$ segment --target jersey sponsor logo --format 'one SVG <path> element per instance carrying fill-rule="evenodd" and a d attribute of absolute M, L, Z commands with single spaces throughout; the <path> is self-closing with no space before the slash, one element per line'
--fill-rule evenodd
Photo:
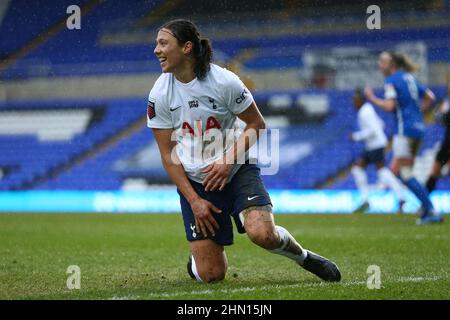
<path fill-rule="evenodd" d="M 220 129 L 221 129 L 221 127 L 218 121 L 215 117 L 211 116 L 209 117 L 208 117 L 206 125 L 206 130 L 215 128 Z"/>
<path fill-rule="evenodd" d="M 217 119 L 213 116 L 209 116 L 206 123 L 206 131 L 210 129 L 216 128 L 217 129 L 221 129 L 221 126 Z M 184 135 L 189 134 L 193 136 L 195 136 L 195 134 L 194 130 L 191 125 L 187 122 L 183 122 L 182 127 L 183 136 Z M 201 123 L 195 127 L 200 127 L 199 132 L 201 129 Z M 200 120 L 196 120 L 200 122 L 202 121 Z"/>
<path fill-rule="evenodd" d="M 149 120 L 155 117 L 156 116 L 155 107 L 155 103 L 151 101 L 148 101 L 147 110 L 147 115 Z"/>
<path fill-rule="evenodd" d="M 189 108 L 194 108 L 195 106 L 195 108 L 199 107 L 199 103 L 198 100 L 193 100 L 188 102 L 189 106 Z"/>
<path fill-rule="evenodd" d="M 182 131 L 184 136 L 185 135 L 188 133 L 193 136 L 194 136 L 194 131 L 192 127 L 190 126 L 188 122 L 183 122 L 182 127 Z"/>
<path fill-rule="evenodd" d="M 235 101 L 238 105 L 239 104 L 246 100 L 247 96 L 246 96 L 248 92 L 247 91 L 245 88 L 238 98 L 237 97 Z"/>
<path fill-rule="evenodd" d="M 168 109 L 172 112 L 182 107 L 180 106 L 176 106 L 178 107 L 171 107 Z"/>

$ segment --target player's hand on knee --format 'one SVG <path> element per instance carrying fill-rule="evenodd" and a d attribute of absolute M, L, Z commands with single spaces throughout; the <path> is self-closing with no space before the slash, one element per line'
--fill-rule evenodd
<path fill-rule="evenodd" d="M 203 182 L 204 188 L 205 186 L 205 191 L 223 190 L 228 180 L 228 179 L 233 165 L 225 163 L 222 159 L 221 161 L 217 161 L 209 165 L 203 172 L 207 174 Z"/>
<path fill-rule="evenodd" d="M 215 230 L 219 230 L 219 225 L 212 215 L 212 213 L 220 213 L 223 211 L 216 207 L 210 202 L 201 198 L 191 203 L 192 210 L 194 214 L 196 226 L 197 230 L 207 238 L 209 232 L 213 237 L 215 234 Z"/>

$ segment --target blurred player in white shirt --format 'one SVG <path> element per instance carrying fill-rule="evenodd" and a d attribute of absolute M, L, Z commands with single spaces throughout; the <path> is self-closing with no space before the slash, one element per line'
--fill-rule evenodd
<path fill-rule="evenodd" d="M 388 141 L 384 131 L 384 124 L 382 120 L 375 111 L 371 103 L 366 101 L 362 89 L 356 89 L 353 98 L 353 105 L 358 110 L 357 119 L 359 130 L 351 134 L 352 141 L 363 141 L 365 144 L 365 151 L 362 156 L 355 163 L 351 171 L 357 186 L 363 198 L 363 202 L 355 211 L 355 213 L 362 213 L 369 209 L 368 191 L 369 191 L 367 174 L 365 170 L 369 164 L 374 163 L 377 169 L 378 182 L 383 185 L 393 190 L 399 200 L 399 212 L 402 212 L 404 203 L 403 188 L 399 180 L 394 175 L 385 165 L 385 148 Z"/>

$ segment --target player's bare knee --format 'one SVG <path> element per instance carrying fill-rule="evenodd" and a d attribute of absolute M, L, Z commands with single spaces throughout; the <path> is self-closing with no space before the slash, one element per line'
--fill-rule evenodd
<path fill-rule="evenodd" d="M 271 230 L 263 230 L 261 231 L 253 234 L 249 234 L 249 237 L 252 242 L 256 244 L 265 249 L 271 250 L 272 249 L 278 248 L 280 245 L 280 240 L 277 233 L 275 231 Z"/>
<path fill-rule="evenodd" d="M 219 282 L 223 280 L 224 280 L 225 276 L 225 272 L 221 273 L 218 273 L 210 274 L 205 277 L 205 282 L 208 283 L 214 283 Z"/>
<path fill-rule="evenodd" d="M 274 228 L 273 224 L 265 223 L 259 224 L 254 224 L 248 229 L 246 225 L 246 231 L 249 238 L 252 242 L 266 249 L 274 249 L 279 247 L 280 241 L 278 234 Z"/>
<path fill-rule="evenodd" d="M 226 267 L 215 267 L 210 269 L 199 273 L 200 278 L 206 283 L 213 283 L 218 282 L 224 280 L 226 273 Z"/>
<path fill-rule="evenodd" d="M 220 281 L 224 279 L 227 269 L 228 263 L 226 254 L 222 246 L 211 240 L 201 240 L 190 243 L 191 251 L 193 255 L 192 262 L 194 275 L 196 275 L 198 281 L 209 283 Z"/>
<path fill-rule="evenodd" d="M 273 219 L 272 212 L 272 208 L 269 204 L 265 206 L 253 207 L 249 208 L 241 213 L 240 215 L 243 220 L 244 226 L 247 234 L 250 240 L 254 243 L 266 249 L 273 249 L 278 247 L 280 242 L 278 234 L 276 231 Z"/>

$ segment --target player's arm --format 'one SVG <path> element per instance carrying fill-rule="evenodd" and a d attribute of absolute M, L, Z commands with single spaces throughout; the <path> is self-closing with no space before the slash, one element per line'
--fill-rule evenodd
<path fill-rule="evenodd" d="M 352 140 L 357 141 L 361 141 L 367 139 L 373 135 L 374 133 L 374 132 L 371 128 L 368 128 L 354 132 L 351 134 Z"/>
<path fill-rule="evenodd" d="M 264 119 L 254 102 L 252 102 L 250 106 L 236 116 L 246 123 L 244 130 L 232 147 L 224 156 L 221 162 L 216 162 L 207 167 L 204 172 L 208 173 L 203 183 L 205 187 L 205 190 L 210 191 L 218 189 L 222 191 L 226 184 L 233 164 L 237 163 L 237 160 L 244 156 L 249 149 L 257 140 L 262 130 L 266 128 Z"/>
<path fill-rule="evenodd" d="M 225 156 L 226 163 L 236 163 L 238 159 L 240 159 L 258 139 L 262 131 L 265 130 L 266 126 L 264 119 L 262 115 L 254 102 L 245 110 L 241 113 L 237 115 L 238 118 L 245 122 L 246 125 L 243 132 L 233 146 L 227 153 Z"/>
<path fill-rule="evenodd" d="M 426 112 L 430 110 L 436 100 L 436 98 L 434 94 L 431 90 L 427 88 L 424 92 L 423 97 L 422 105 L 421 106 L 421 110 L 422 112 Z"/>
<path fill-rule="evenodd" d="M 157 129 L 153 128 L 152 130 L 160 151 L 162 163 L 169 176 L 189 203 L 193 211 L 195 218 L 197 230 L 202 233 L 206 238 L 208 231 L 213 235 L 215 234 L 214 229 L 219 229 L 219 227 L 211 212 L 221 213 L 221 211 L 208 201 L 200 197 L 193 188 L 187 177 L 183 167 L 178 158 L 174 149 L 176 143 L 171 139 L 173 131 L 173 129 Z"/>
<path fill-rule="evenodd" d="M 171 140 L 173 129 L 157 129 L 153 128 L 152 130 L 160 151 L 162 163 L 164 167 L 171 179 L 177 186 L 181 192 L 189 202 L 192 202 L 199 198 L 198 194 L 195 191 L 190 184 L 187 178 L 183 168 L 175 152 L 172 153 L 175 147 L 175 142 Z"/>
<path fill-rule="evenodd" d="M 446 99 L 440 104 L 439 111 L 441 114 L 445 114 L 449 112 L 450 110 L 450 104 L 448 100 Z"/>
<path fill-rule="evenodd" d="M 385 98 L 385 99 L 377 97 L 374 93 L 371 87 L 366 87 L 364 90 L 365 95 L 367 99 L 368 100 L 385 111 L 390 112 L 394 111 L 396 107 L 396 99 L 394 98 Z"/>

